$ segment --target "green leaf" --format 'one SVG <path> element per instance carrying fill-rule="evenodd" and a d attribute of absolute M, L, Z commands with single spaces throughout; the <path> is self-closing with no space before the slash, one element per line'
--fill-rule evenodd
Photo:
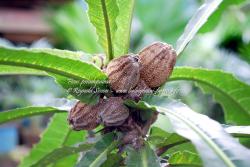
<path fill-rule="evenodd" d="M 52 113 L 66 112 L 67 111 L 57 109 L 52 107 L 26 107 L 24 108 L 20 108 L 7 111 L 3 112 L 0 113 L 0 124 L 1 124 L 14 120 L 26 117 L 30 117 L 31 116 L 43 114 Z"/>
<path fill-rule="evenodd" d="M 173 149 L 173 147 L 177 147 L 177 151 L 178 150 L 183 147 L 185 152 L 186 146 L 190 145 L 190 141 L 181 136 L 180 136 L 175 133 L 169 133 L 165 130 L 161 129 L 161 128 L 158 124 L 156 127 L 156 125 L 159 120 L 159 116 L 155 124 L 151 125 L 153 126 L 150 131 L 150 135 L 148 138 L 148 142 L 154 146 L 154 147 L 158 148 L 157 153 L 159 155 L 163 155 L 161 154 L 172 152 L 171 149 Z M 250 126 L 225 126 L 224 130 L 228 133 L 234 137 L 242 139 L 248 138 L 249 140 L 250 136 Z M 167 123 L 165 119 L 165 124 Z"/>
<path fill-rule="evenodd" d="M 148 137 L 148 141 L 152 144 L 159 148 L 160 147 L 165 147 L 166 150 L 177 145 L 188 142 L 188 140 L 174 133 L 168 133 L 165 131 L 157 127 L 154 126 L 156 125 L 151 125 L 153 126 L 150 131 L 150 136 Z"/>
<path fill-rule="evenodd" d="M 88 83 L 88 80 L 77 81 L 77 80 L 68 79 L 68 78 L 58 75 L 50 73 L 48 74 L 45 72 L 37 70 L 34 70 L 30 68 L 19 67 L 3 65 L 0 65 L 0 76 L 3 75 L 27 75 L 42 76 L 46 76 L 50 75 L 50 76 L 54 77 L 56 82 L 63 87 L 66 91 L 77 99 L 81 100 L 81 101 L 86 103 L 93 104 L 97 103 L 99 99 L 99 94 L 95 93 L 86 93 L 83 91 L 87 91 L 92 89 L 95 88 L 95 83 L 92 83 L 86 84 L 85 85 L 83 81 L 86 81 L 84 82 Z"/>
<path fill-rule="evenodd" d="M 114 46 L 115 33 L 117 29 L 116 20 L 117 17 L 119 13 L 119 11 L 116 0 L 85 0 L 88 4 L 88 15 L 92 24 L 95 26 L 97 34 L 99 38 L 99 42 L 105 51 L 108 58 L 108 60 L 112 60 L 114 56 Z"/>
<path fill-rule="evenodd" d="M 105 74 L 93 64 L 81 61 L 84 58 L 88 60 L 87 57 L 82 58 L 82 52 L 75 52 L 65 51 L 54 49 L 16 49 L 4 48 L 0 47 L 0 64 L 22 67 L 26 67 L 35 69 L 47 72 L 51 76 L 55 78 L 60 85 L 76 98 L 84 102 L 89 103 L 96 103 L 98 100 L 98 93 L 86 93 L 89 89 L 94 88 L 105 88 L 105 81 L 107 78 Z"/>
<path fill-rule="evenodd" d="M 0 47 L 0 64 L 7 65 L 25 67 L 31 68 L 44 71 L 63 76 L 69 78 L 77 80 L 105 80 L 106 76 L 103 72 L 93 65 L 89 63 L 80 61 L 79 58 L 74 58 L 74 52 L 70 52 L 73 54 L 69 58 L 69 51 L 64 51 L 65 55 L 61 55 L 62 51 L 57 50 L 57 51 L 48 50 L 28 49 L 17 49 Z"/>
<path fill-rule="evenodd" d="M 31 75 L 42 76 L 46 75 L 46 73 L 41 71 L 27 68 L 21 67 L 17 67 L 5 65 L 0 65 L 0 76 L 3 75 Z"/>
<path fill-rule="evenodd" d="M 102 89 L 102 87 L 100 87 L 100 84 L 98 85 L 95 84 L 95 82 L 90 82 L 87 80 L 77 80 L 69 79 L 65 77 L 59 75 L 51 74 L 51 73 L 49 74 L 55 78 L 57 83 L 61 85 L 66 91 L 77 99 L 78 99 L 83 102 L 90 104 L 95 104 L 97 103 L 99 99 L 99 95 L 98 92 L 94 92 L 94 90 L 98 88 Z M 90 90 L 90 94 L 89 92 Z"/>
<path fill-rule="evenodd" d="M 82 80 L 74 80 L 63 76 L 50 73 L 49 74 L 43 71 L 36 70 L 29 68 L 4 65 L 0 65 L 0 75 L 32 75 L 47 76 L 49 75 L 55 78 L 57 83 L 59 84 L 65 89 L 72 95 L 76 98 L 84 102 L 89 103 L 93 103 L 93 104 L 97 102 L 99 97 L 97 93 L 84 93 L 83 94 L 84 90 L 88 90 L 94 87 L 95 87 L 95 83 L 89 84 L 83 84 Z M 63 50 L 53 49 L 33 49 L 30 51 L 39 52 L 44 52 L 50 54 L 56 55 L 63 58 L 68 58 L 76 60 L 84 60 L 89 62 L 93 61 L 89 54 L 84 54 L 81 52 L 72 52 Z M 89 81 L 85 80 L 83 80 L 87 82 Z"/>
<path fill-rule="evenodd" d="M 211 167 L 209 166 L 218 167 L 237 167 L 235 166 L 247 167 L 250 155 L 250 151 L 241 145 L 234 139 L 230 135 L 226 133 L 220 124 L 204 115 L 195 112 L 182 103 L 180 102 L 168 99 L 165 97 L 151 96 L 144 100 L 149 104 L 147 104 L 150 108 L 154 108 L 162 114 L 166 116 L 171 123 L 172 131 L 190 140 L 194 144 L 202 159 L 205 167 Z M 140 105 L 147 105 L 142 101 L 137 104 Z"/>
<path fill-rule="evenodd" d="M 157 119 L 156 123 L 152 125 L 150 132 L 150 136 L 148 138 L 148 142 L 152 145 L 153 145 L 156 151 L 156 154 L 159 156 L 164 156 L 164 155 L 169 153 L 169 150 L 176 148 L 174 147 L 182 147 L 184 143 L 189 143 L 189 140 L 185 139 L 184 137 L 180 136 L 175 133 L 169 133 L 165 130 L 160 129 L 162 128 L 155 127 L 155 125 L 159 121 L 159 117 L 163 115 L 160 115 L 162 114 L 158 115 L 158 119 Z M 160 126 L 163 127 L 167 125 L 165 125 Z M 177 149 L 179 152 L 179 148 Z"/>
<path fill-rule="evenodd" d="M 246 0 L 224 0 L 219 7 L 218 10 L 217 10 L 209 17 L 208 21 L 204 24 L 200 30 L 200 32 L 205 33 L 213 30 L 218 24 L 220 20 L 222 15 L 223 15 L 224 11 L 232 5 L 236 5 L 240 4 L 244 2 L 246 2 Z"/>
<path fill-rule="evenodd" d="M 100 139 L 90 151 L 85 154 L 76 166 L 77 167 L 98 167 L 102 165 L 107 159 L 107 154 L 111 151 L 116 147 L 117 143 L 118 142 L 114 141 L 114 134 L 112 133 L 108 134 L 107 134 Z"/>
<path fill-rule="evenodd" d="M 76 154 L 80 152 L 84 152 L 90 150 L 93 146 L 93 144 L 84 143 L 76 146 L 64 146 L 56 149 L 49 153 L 37 162 L 31 166 L 34 167 L 42 167 L 47 166 L 56 162 L 57 162 L 63 158 L 67 157 L 68 156 Z M 65 162 L 60 164 L 63 166 L 68 166 L 64 163 L 68 163 L 67 161 L 63 161 Z M 74 163 L 73 165 L 75 165 Z M 57 165 L 58 167 L 58 164 Z"/>
<path fill-rule="evenodd" d="M 122 161 L 122 156 L 118 154 L 114 153 L 110 153 L 107 158 L 107 160 L 100 166 L 103 167 L 117 167 L 119 166 L 121 161 Z"/>
<path fill-rule="evenodd" d="M 57 37 L 64 41 L 66 41 L 68 45 L 72 46 L 73 48 L 77 50 L 81 50 L 88 53 L 97 53 L 101 52 L 101 48 L 97 43 L 97 36 L 94 29 L 87 16 L 86 12 L 83 12 L 82 5 L 79 1 L 72 1 L 72 3 L 67 3 L 55 11 L 53 7 L 53 14 L 51 18 L 51 14 L 48 19 Z"/>
<path fill-rule="evenodd" d="M 87 135 L 86 131 L 71 131 L 66 141 L 64 142 L 63 147 L 71 148 L 72 147 L 77 148 L 73 151 L 75 151 L 75 153 L 70 155 L 66 157 L 64 157 L 58 161 L 58 159 L 56 160 L 57 162 L 53 164 L 53 167 L 64 167 L 75 166 L 78 161 L 79 155 L 78 151 L 83 151 L 85 150 L 82 150 L 91 146 L 90 145 L 90 144 L 87 144 L 86 147 L 82 145 L 86 144 L 87 143 L 82 143 L 86 141 L 86 137 Z M 83 147 L 84 148 L 82 149 L 81 147 Z"/>
<path fill-rule="evenodd" d="M 241 48 L 239 48 L 240 56 L 241 58 L 246 61 L 250 64 L 250 43 L 246 44 L 245 44 L 239 47 Z"/>
<path fill-rule="evenodd" d="M 195 147 L 191 142 L 186 142 L 188 143 L 182 143 L 184 144 L 177 145 L 168 149 L 167 151 L 166 149 L 166 152 L 162 153 L 161 157 L 162 155 L 162 157 L 167 156 L 168 156 L 175 153 L 179 151 L 188 151 L 193 153 L 198 154 L 198 153 Z"/>
<path fill-rule="evenodd" d="M 212 13 L 214 12 L 223 0 L 206 0 L 205 2 L 198 10 L 190 20 L 187 25 L 183 33 L 179 38 L 177 41 L 176 46 L 176 50 L 178 56 L 183 50 L 184 50 L 188 43 L 192 40 L 195 35 L 204 24 Z"/>
<path fill-rule="evenodd" d="M 158 158 L 155 154 L 153 150 L 150 148 L 149 144 L 146 143 L 141 149 L 137 150 L 134 149 L 130 147 L 127 150 L 128 154 L 125 163 L 127 166 L 128 167 L 160 167 L 160 162 Z"/>
<path fill-rule="evenodd" d="M 198 155 L 194 153 L 187 151 L 183 151 L 181 152 L 177 152 L 171 155 L 170 156 L 168 160 L 168 162 L 170 165 L 171 166 L 175 167 L 173 166 L 190 167 L 203 167 L 202 162 Z"/>
<path fill-rule="evenodd" d="M 131 26 L 133 15 L 134 6 L 135 0 L 117 0 L 117 2 L 119 10 L 119 14 L 116 20 L 117 26 L 117 30 L 115 34 L 115 36 L 114 55 L 117 57 L 128 53 L 130 44 L 130 36 Z"/>
<path fill-rule="evenodd" d="M 206 93 L 212 94 L 217 102 L 221 104 L 224 110 L 225 114 L 225 120 L 229 123 L 240 125 L 250 125 L 250 105 L 249 101 L 250 97 L 250 86 L 242 82 L 237 79 L 231 74 L 218 70 L 210 70 L 198 68 L 192 68 L 184 67 L 182 68 L 175 68 L 171 77 L 169 81 L 186 80 L 193 81 Z"/>
<path fill-rule="evenodd" d="M 68 125 L 67 120 L 67 113 L 64 113 L 60 114 L 56 114 L 52 119 L 48 127 L 42 135 L 40 142 L 36 145 L 33 148 L 29 154 L 29 155 L 24 158 L 20 165 L 20 167 L 29 167 L 33 165 L 36 165 L 39 161 L 41 159 L 51 152 L 55 149 L 60 148 L 65 142 L 68 138 L 69 135 L 71 131 Z"/>

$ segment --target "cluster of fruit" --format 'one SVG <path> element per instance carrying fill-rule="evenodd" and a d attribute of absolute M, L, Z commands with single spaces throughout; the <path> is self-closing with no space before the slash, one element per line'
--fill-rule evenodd
<path fill-rule="evenodd" d="M 122 140 L 124 144 L 132 144 L 136 148 L 140 148 L 143 144 L 143 140 L 151 125 L 157 119 L 157 112 L 152 112 L 151 118 L 147 120 L 143 120 L 140 115 L 140 111 L 129 108 L 123 104 L 124 100 L 129 99 L 139 101 L 146 92 L 148 93 L 162 85 L 168 78 L 170 76 L 176 61 L 176 52 L 170 45 L 160 42 L 156 42 L 140 51 L 138 55 L 132 54 L 125 55 L 110 61 L 106 68 L 104 70 L 108 76 L 109 84 L 110 87 L 113 92 L 107 95 L 103 95 L 98 104 L 92 105 L 79 102 L 73 107 L 69 113 L 68 121 L 74 130 L 94 130 L 98 125 L 102 124 L 104 128 L 103 132 L 106 133 L 115 130 L 122 132 L 124 135 Z"/>

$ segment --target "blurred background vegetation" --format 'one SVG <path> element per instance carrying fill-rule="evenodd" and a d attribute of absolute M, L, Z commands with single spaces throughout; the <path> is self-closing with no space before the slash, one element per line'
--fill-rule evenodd
<path fill-rule="evenodd" d="M 0 45 L 11 47 L 46 48 L 55 48 L 72 50 L 76 51 L 81 50 L 87 53 L 102 53 L 102 48 L 96 43 L 97 38 L 94 27 L 90 24 L 86 14 L 87 6 L 82 0 L 52 0 L 48 1 L 38 0 L 33 1 L 29 0 L 14 0 L 12 1 L 0 1 Z M 250 83 L 250 1 L 244 0 L 227 0 L 218 10 L 208 23 L 203 27 L 199 33 L 185 51 L 178 61 L 178 66 L 184 66 L 203 67 L 211 69 L 221 69 L 234 74 L 241 80 Z M 164 41 L 173 45 L 184 30 L 185 26 L 192 15 L 195 11 L 203 2 L 202 0 L 161 0 L 154 1 L 146 0 L 136 0 L 134 15 L 132 26 L 130 51 L 136 53 L 145 46 L 155 41 Z M 57 86 L 52 78 L 45 77 L 23 76 L 0 76 L 0 112 L 14 108 L 32 105 L 45 105 L 54 99 L 64 97 L 67 95 L 60 86 Z M 43 117 L 35 117 L 19 121 L 6 125 L 0 127 L 0 166 L 15 166 L 18 162 L 27 152 L 31 146 L 39 140 L 39 135 L 46 125 L 49 116 Z M 220 105 L 216 103 L 210 95 L 204 95 L 195 85 L 181 82 L 176 82 L 165 85 L 167 95 L 173 98 L 180 99 L 189 105 L 195 111 L 203 113 L 224 124 L 224 119 L 222 109 Z M 9 141 L 10 138 L 15 140 Z"/>

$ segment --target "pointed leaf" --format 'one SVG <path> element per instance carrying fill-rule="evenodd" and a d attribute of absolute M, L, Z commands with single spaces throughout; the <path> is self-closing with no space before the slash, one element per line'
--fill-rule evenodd
<path fill-rule="evenodd" d="M 99 38 L 99 42 L 105 51 L 108 58 L 108 60 L 112 60 L 114 56 L 114 45 L 115 33 L 117 29 L 116 20 L 117 17 L 119 13 L 119 11 L 116 0 L 85 0 L 88 4 L 88 15 L 91 22 L 95 27 L 96 29 L 97 34 Z"/>
<path fill-rule="evenodd" d="M 189 68 L 185 67 L 183 68 L 175 68 L 171 77 L 169 81 L 183 80 L 194 81 L 206 93 L 212 94 L 217 102 L 221 104 L 224 110 L 225 114 L 225 118 L 228 123 L 240 125 L 250 125 L 250 86 L 240 81 L 231 74 L 218 70 L 212 70 L 197 68 Z"/>
<path fill-rule="evenodd" d="M 207 20 L 209 17 L 217 8 L 223 0 L 206 0 L 205 2 L 198 10 L 191 19 L 187 25 L 185 29 L 183 34 L 181 35 L 177 41 L 176 46 L 177 55 L 178 55 L 184 50 L 187 45 L 193 38 L 202 26 Z"/>
<path fill-rule="evenodd" d="M 5 65 L 10 65 L 15 66 L 26 67 L 44 71 L 63 76 L 69 78 L 77 80 L 105 80 L 106 78 L 105 74 L 95 66 L 89 63 L 80 61 L 79 58 L 74 58 L 74 52 L 69 58 L 69 51 L 65 51 L 65 56 L 61 55 L 62 51 L 41 50 L 35 49 L 34 50 L 30 49 L 17 49 L 0 47 L 0 64 Z"/>
<path fill-rule="evenodd" d="M 21 108 L 10 110 L 3 112 L 0 113 L 0 124 L 1 124 L 14 120 L 22 118 L 27 117 L 38 115 L 50 113 L 52 113 L 67 112 L 64 110 L 60 110 L 56 108 L 50 107 L 24 107 L 26 108 Z"/>
<path fill-rule="evenodd" d="M 155 154 L 153 150 L 150 148 L 149 144 L 145 144 L 141 149 L 137 150 L 133 149 L 134 148 L 129 147 L 127 151 L 128 153 L 125 163 L 127 167 L 160 167 L 160 162 L 158 158 Z"/>
<path fill-rule="evenodd" d="M 98 100 L 98 95 L 96 92 L 86 93 L 87 91 L 98 88 L 105 88 L 105 81 L 107 78 L 105 74 L 99 69 L 94 65 L 90 63 L 82 61 L 82 52 L 75 52 L 65 51 L 54 49 L 13 49 L 0 47 L 0 64 L 22 67 L 26 67 L 47 72 L 51 76 L 55 78 L 60 85 L 76 98 L 84 102 L 89 103 L 96 103 Z"/>

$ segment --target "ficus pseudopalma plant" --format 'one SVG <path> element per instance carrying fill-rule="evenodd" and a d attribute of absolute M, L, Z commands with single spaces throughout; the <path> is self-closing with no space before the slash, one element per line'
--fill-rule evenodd
<path fill-rule="evenodd" d="M 132 166 L 185 166 L 228 167 L 249 167 L 250 151 L 235 139 L 245 139 L 250 138 L 250 86 L 240 81 L 231 74 L 218 70 L 210 70 L 201 68 L 183 67 L 172 68 L 187 45 L 200 30 L 209 27 L 212 22 L 218 21 L 223 10 L 229 5 L 241 3 L 245 0 L 232 1 L 208 0 L 201 6 L 188 23 L 183 33 L 179 38 L 174 48 L 161 42 L 155 43 L 157 47 L 149 48 L 139 53 L 128 54 L 130 43 L 130 30 L 135 0 L 86 0 L 88 7 L 87 13 L 90 21 L 95 28 L 98 38 L 98 42 L 104 51 L 105 57 L 105 65 L 101 67 L 93 63 L 93 58 L 80 51 L 76 52 L 53 49 L 17 49 L 0 47 L 0 75 L 29 75 L 50 76 L 79 102 L 74 106 L 66 104 L 59 107 L 52 106 L 42 107 L 34 106 L 16 109 L 0 113 L 0 124 L 25 117 L 50 113 L 55 113 L 43 134 L 40 141 L 23 160 L 19 166 L 23 167 L 40 166 L 76 166 L 80 167 L 89 166 Z M 212 94 L 215 100 L 222 105 L 226 122 L 238 126 L 228 126 L 222 125 L 206 116 L 191 110 L 188 106 L 177 100 L 170 99 L 164 96 L 150 94 L 130 94 L 126 91 L 137 88 L 151 91 L 160 90 L 164 82 L 173 82 L 178 80 L 192 81 L 206 93 Z M 94 141 L 87 140 L 88 136 L 87 130 L 93 131 L 97 127 Z M 99 94 L 98 90 L 109 90 Z M 126 92 L 116 92 L 120 89 Z M 93 92 L 83 92 L 89 89 Z M 80 94 L 78 90 L 83 90 Z"/>

